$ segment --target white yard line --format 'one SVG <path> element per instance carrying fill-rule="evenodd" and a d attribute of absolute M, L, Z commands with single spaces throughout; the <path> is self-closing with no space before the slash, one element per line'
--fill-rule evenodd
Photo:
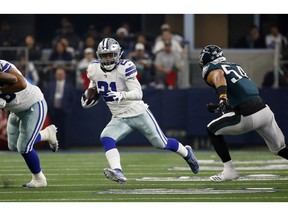
<path fill-rule="evenodd" d="M 40 202 L 55 202 L 72 201 L 70 202 L 77 201 L 85 201 L 89 202 L 94 201 L 127 201 L 148 200 L 146 201 L 152 200 L 161 201 L 161 200 L 165 201 L 170 200 L 187 200 L 185 201 L 191 200 L 189 201 L 198 200 L 203 201 L 207 200 L 214 201 L 216 200 L 225 201 L 239 200 L 239 197 L 234 197 L 230 195 L 228 196 L 230 197 L 206 197 L 208 196 L 202 197 L 170 197 L 172 198 L 166 197 L 140 197 L 142 198 L 134 197 L 129 197 L 131 198 L 126 197 L 100 198 L 54 198 L 48 199 L 50 198 L 43 199 L 39 198 L 33 199 L 26 198 L 28 199 L 9 199 L 1 200 L 1 202 L 11 202 L 9 201 L 18 202 L 35 202 L 33 201 Z M 276 199 L 288 199 L 288 196 L 283 197 L 273 196 L 270 193 L 269 197 L 260 197 L 260 198 L 257 196 L 253 197 L 250 193 L 249 196 L 241 197 L 241 199 L 245 199 L 247 201 L 253 201 L 261 199 L 266 199 L 270 201 L 272 200 L 272 201 Z"/>

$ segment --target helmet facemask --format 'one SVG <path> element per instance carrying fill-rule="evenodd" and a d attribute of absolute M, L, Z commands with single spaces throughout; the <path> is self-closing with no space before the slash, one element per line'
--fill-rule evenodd
<path fill-rule="evenodd" d="M 101 67 L 108 71 L 109 71 L 113 70 L 118 63 L 123 52 L 122 53 L 121 48 L 118 42 L 112 38 L 105 38 L 100 42 L 96 53 L 101 65 Z"/>
<path fill-rule="evenodd" d="M 98 57 L 100 61 L 102 67 L 106 69 L 107 70 L 113 70 L 116 65 L 117 63 L 118 65 L 119 59 L 118 54 L 114 52 L 110 52 L 112 53 L 107 53 L 99 54 Z"/>

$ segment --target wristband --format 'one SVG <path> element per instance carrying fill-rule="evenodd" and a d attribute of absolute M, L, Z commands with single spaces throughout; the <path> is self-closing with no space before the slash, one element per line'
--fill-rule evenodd
<path fill-rule="evenodd" d="M 227 98 L 227 86 L 226 85 L 222 85 L 217 88 L 217 92 L 219 96 L 219 98 Z"/>

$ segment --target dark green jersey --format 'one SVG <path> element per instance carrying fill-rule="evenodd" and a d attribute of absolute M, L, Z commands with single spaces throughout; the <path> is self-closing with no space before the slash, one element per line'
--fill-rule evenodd
<path fill-rule="evenodd" d="M 208 74 L 212 71 L 216 69 L 221 69 L 224 73 L 225 78 L 227 83 L 227 95 L 229 102 L 232 107 L 236 107 L 237 105 L 242 104 L 258 96 L 259 96 L 259 92 L 258 88 L 254 82 L 250 79 L 241 67 L 237 64 L 224 61 L 225 62 L 218 62 L 214 61 L 205 66 L 202 71 L 202 76 L 205 81 L 209 85 L 207 81 Z"/>

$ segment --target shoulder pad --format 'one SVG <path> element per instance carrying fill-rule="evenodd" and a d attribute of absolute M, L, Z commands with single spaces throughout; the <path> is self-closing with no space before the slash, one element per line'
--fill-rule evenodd
<path fill-rule="evenodd" d="M 123 71 L 125 75 L 125 77 L 133 77 L 137 75 L 137 70 L 136 66 L 133 62 L 128 59 L 121 59 L 119 63 L 119 65 Z"/>

